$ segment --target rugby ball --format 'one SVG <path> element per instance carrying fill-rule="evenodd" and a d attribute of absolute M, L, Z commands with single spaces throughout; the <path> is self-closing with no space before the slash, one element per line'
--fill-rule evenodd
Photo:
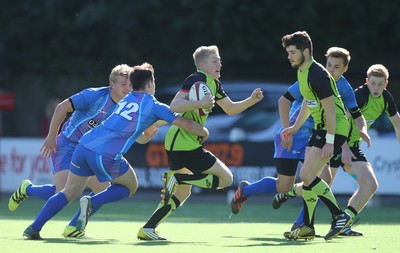
<path fill-rule="evenodd" d="M 209 88 L 204 82 L 198 81 L 192 85 L 189 91 L 189 100 L 192 101 L 197 101 L 201 100 L 204 96 L 212 94 L 210 89 Z M 211 110 L 199 108 L 201 109 L 196 110 L 197 112 L 200 116 L 204 116 L 208 114 L 210 111 Z"/>

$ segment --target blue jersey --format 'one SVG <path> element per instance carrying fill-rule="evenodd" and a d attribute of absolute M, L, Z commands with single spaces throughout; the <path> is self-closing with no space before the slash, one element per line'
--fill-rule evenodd
<path fill-rule="evenodd" d="M 353 89 L 349 83 L 344 76 L 341 76 L 339 80 L 336 83 L 337 88 L 342 100 L 345 107 L 345 108 L 350 109 L 354 109 L 352 108 L 358 107 L 357 103 Z"/>
<path fill-rule="evenodd" d="M 305 149 L 306 147 L 313 128 L 314 122 L 311 115 L 305 122 L 295 135 L 293 135 L 293 146 L 290 152 L 286 151 L 281 145 L 281 140 L 280 135 L 283 129 L 282 125 L 279 129 L 275 138 L 275 144 L 274 158 L 286 158 L 303 160 L 305 155 Z M 353 108 L 358 107 L 355 96 L 354 92 L 351 86 L 344 76 L 341 76 L 339 80 L 336 83 L 337 88 L 342 100 L 345 107 L 349 109 Z M 288 91 L 295 99 L 291 105 L 289 113 L 290 124 L 293 125 L 298 117 L 303 99 L 303 97 L 300 92 L 299 82 L 296 82 L 288 88 Z"/>
<path fill-rule="evenodd" d="M 154 96 L 141 92 L 132 92 L 121 100 L 116 108 L 109 118 L 104 121 L 98 126 L 83 136 L 79 142 L 80 144 L 96 153 L 104 156 L 113 157 L 113 159 L 120 159 L 125 152 L 130 148 L 142 132 L 159 120 L 163 120 L 171 123 L 179 116 L 171 112 L 169 106 L 162 103 L 158 102 Z"/>
<path fill-rule="evenodd" d="M 304 123 L 295 135 L 293 135 L 293 145 L 290 151 L 285 150 L 281 145 L 281 137 L 280 135 L 283 129 L 283 126 L 280 126 L 275 138 L 274 143 L 275 147 L 274 152 L 274 158 L 284 158 L 293 159 L 304 160 L 306 146 L 312 130 L 313 128 L 314 122 L 311 115 Z M 301 107 L 303 99 L 303 97 L 300 92 L 299 84 L 300 83 L 296 82 L 288 88 L 288 91 L 295 99 L 291 105 L 289 113 L 289 118 L 290 126 L 294 124 L 300 112 Z"/>
<path fill-rule="evenodd" d="M 66 122 L 63 126 L 61 132 L 71 141 L 77 143 L 82 136 L 91 129 L 97 126 L 113 112 L 117 104 L 112 99 L 110 95 L 110 87 L 102 87 L 100 88 L 88 88 L 70 97 L 70 101 L 72 104 L 74 111 L 70 118 Z"/>

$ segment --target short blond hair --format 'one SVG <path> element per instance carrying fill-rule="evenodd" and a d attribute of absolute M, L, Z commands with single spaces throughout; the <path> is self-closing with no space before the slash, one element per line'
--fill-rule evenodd
<path fill-rule="evenodd" d="M 371 66 L 370 66 L 367 71 L 367 78 L 370 78 L 370 76 L 383 77 L 387 80 L 389 79 L 389 72 L 387 68 L 384 65 L 380 64 L 375 64 Z"/>
<path fill-rule="evenodd" d="M 201 46 L 196 49 L 193 54 L 194 63 L 197 68 L 199 67 L 199 63 L 201 63 L 205 61 L 211 54 L 218 54 L 219 56 L 219 50 L 217 46 L 216 45 L 213 45 L 209 46 Z"/>
<path fill-rule="evenodd" d="M 110 84 L 113 83 L 117 82 L 118 78 L 122 76 L 128 79 L 129 78 L 129 74 L 132 70 L 132 67 L 131 67 L 126 64 L 121 64 L 116 66 L 112 69 L 112 70 L 110 74 L 109 79 Z"/>

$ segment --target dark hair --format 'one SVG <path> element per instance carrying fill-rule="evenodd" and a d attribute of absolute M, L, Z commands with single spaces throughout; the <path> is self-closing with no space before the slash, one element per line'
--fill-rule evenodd
<path fill-rule="evenodd" d="M 296 48 L 302 51 L 303 51 L 307 48 L 309 48 L 311 57 L 313 54 L 313 47 L 311 38 L 306 31 L 297 31 L 297 32 L 290 34 L 288 34 L 282 37 L 282 44 L 283 48 L 285 48 L 292 45 L 296 46 Z"/>
<path fill-rule="evenodd" d="M 346 49 L 339 47 L 332 47 L 328 49 L 325 55 L 328 59 L 328 57 L 338 58 L 342 58 L 344 66 L 348 66 L 349 62 L 351 59 L 350 52 Z"/>
<path fill-rule="evenodd" d="M 153 81 L 154 83 L 154 69 L 152 65 L 146 62 L 141 65 L 134 66 L 131 72 L 130 73 L 129 78 L 133 88 L 133 90 L 144 90 L 146 85 L 149 81 Z"/>

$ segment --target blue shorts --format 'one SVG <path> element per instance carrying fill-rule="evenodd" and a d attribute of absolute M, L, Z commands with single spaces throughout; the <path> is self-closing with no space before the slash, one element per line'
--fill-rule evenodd
<path fill-rule="evenodd" d="M 76 142 L 73 142 L 68 139 L 64 134 L 60 134 L 56 139 L 57 143 L 56 152 L 51 154 L 52 163 L 53 164 L 52 169 L 52 171 L 53 175 L 63 170 L 68 170 L 69 168 L 72 156 L 77 144 Z"/>
<path fill-rule="evenodd" d="M 124 174 L 129 170 L 130 166 L 126 159 L 123 157 L 114 161 L 113 157 L 109 157 L 100 155 L 86 148 L 80 144 L 78 144 L 72 157 L 70 166 L 69 168 L 72 173 L 79 176 L 90 177 L 88 176 L 96 175 L 97 179 L 101 182 L 106 182 L 119 177 Z"/>
<path fill-rule="evenodd" d="M 275 135 L 274 144 L 275 149 L 274 154 L 274 158 L 284 158 L 291 159 L 304 160 L 305 155 L 305 151 L 308 143 L 308 140 L 310 136 L 309 134 L 305 135 L 301 135 L 299 134 L 293 135 L 293 144 L 291 149 L 289 152 L 281 146 L 281 137 L 279 133 Z"/>

